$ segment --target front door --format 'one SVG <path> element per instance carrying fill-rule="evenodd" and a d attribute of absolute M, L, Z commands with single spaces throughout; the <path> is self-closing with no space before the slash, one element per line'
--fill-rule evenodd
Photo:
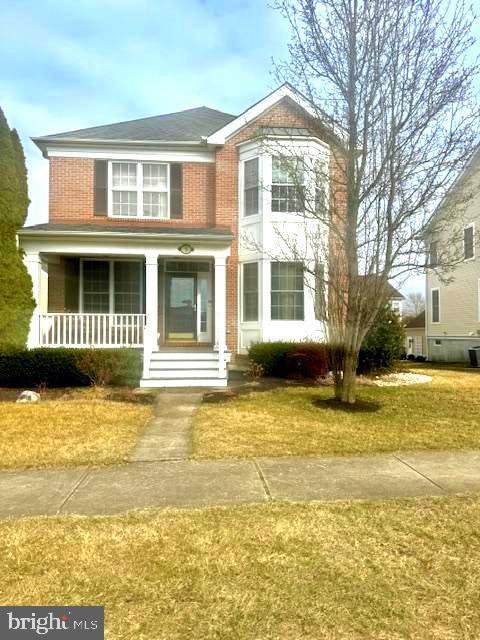
<path fill-rule="evenodd" d="M 167 274 L 166 283 L 166 340 L 176 342 L 191 342 L 197 340 L 197 276 L 194 274 Z"/>

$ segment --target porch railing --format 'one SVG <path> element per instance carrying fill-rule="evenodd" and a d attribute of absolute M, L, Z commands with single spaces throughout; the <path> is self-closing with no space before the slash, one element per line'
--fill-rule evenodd
<path fill-rule="evenodd" d="M 39 340 L 40 346 L 53 347 L 100 347 L 104 348 L 119 347 L 142 347 L 144 342 L 145 314 L 88 314 L 66 313 L 40 313 L 39 318 Z"/>

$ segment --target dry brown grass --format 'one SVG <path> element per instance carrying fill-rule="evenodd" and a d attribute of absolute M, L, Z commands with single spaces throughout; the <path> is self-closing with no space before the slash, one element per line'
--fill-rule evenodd
<path fill-rule="evenodd" d="M 0 604 L 104 605 L 108 640 L 174 640 L 209 639 L 266 640 L 401 640 L 475 640 L 480 637 L 480 537 L 480 499 L 453 497 L 369 503 L 319 504 L 279 504 L 218 509 L 152 512 L 107 518 L 62 517 L 0 522 L 0 554 L 2 569 Z"/>
<path fill-rule="evenodd" d="M 112 391 L 100 388 L 71 390 L 47 393 L 41 403 L 29 404 L 17 404 L 6 401 L 0 402 L 0 469 L 56 467 L 66 467 L 82 465 L 102 465 L 120 463 L 126 459 L 151 413 L 151 407 L 132 402 L 128 391 L 115 392 L 122 400 L 111 400 Z"/>
<path fill-rule="evenodd" d="M 332 396 L 332 388 L 304 387 L 294 386 L 244 395 L 220 404 L 202 404 L 194 422 L 194 452 L 196 458 L 207 458 L 337 454 L 341 455 L 374 453 L 413 449 L 456 450 L 480 448 L 480 370 L 425 366 L 412 369 L 433 376 L 433 381 L 426 384 L 398 387 L 359 387 L 359 398 L 365 402 L 380 405 L 377 411 L 345 412 L 329 406 L 314 404 Z"/>

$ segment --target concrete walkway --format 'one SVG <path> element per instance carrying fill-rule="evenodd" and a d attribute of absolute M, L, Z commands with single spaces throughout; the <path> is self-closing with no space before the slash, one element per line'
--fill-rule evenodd
<path fill-rule="evenodd" d="M 433 496 L 480 491 L 480 452 L 452 453 L 435 453 L 426 452 L 366 457 L 266 458 L 251 460 L 226 460 L 150 462 L 134 462 L 121 467 L 90 469 L 13 471 L 0 473 L 0 518 L 71 513 L 90 515 L 113 514 L 135 509 L 162 507 L 197 507 L 251 503 L 264 503 L 270 500 L 324 500 L 377 499 L 419 496 Z"/>
<path fill-rule="evenodd" d="M 131 457 L 131 461 L 138 462 L 175 460 L 186 459 L 191 453 L 191 425 L 192 419 L 204 395 L 204 391 L 193 391 L 189 389 L 171 391 L 165 390 L 157 393 L 154 405 L 153 416 L 147 425 Z"/>

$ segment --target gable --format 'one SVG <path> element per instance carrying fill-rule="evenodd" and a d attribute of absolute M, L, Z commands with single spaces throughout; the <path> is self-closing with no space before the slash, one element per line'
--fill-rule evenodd
<path fill-rule="evenodd" d="M 230 140 L 248 126 L 253 124 L 270 126 L 275 125 L 285 127 L 294 127 L 316 129 L 321 129 L 325 132 L 328 131 L 330 136 L 339 137 L 340 133 L 333 123 L 329 121 L 326 115 L 320 112 L 303 96 L 288 84 L 284 84 L 241 114 L 236 118 L 207 138 L 207 144 L 223 145 L 226 141 Z"/>

